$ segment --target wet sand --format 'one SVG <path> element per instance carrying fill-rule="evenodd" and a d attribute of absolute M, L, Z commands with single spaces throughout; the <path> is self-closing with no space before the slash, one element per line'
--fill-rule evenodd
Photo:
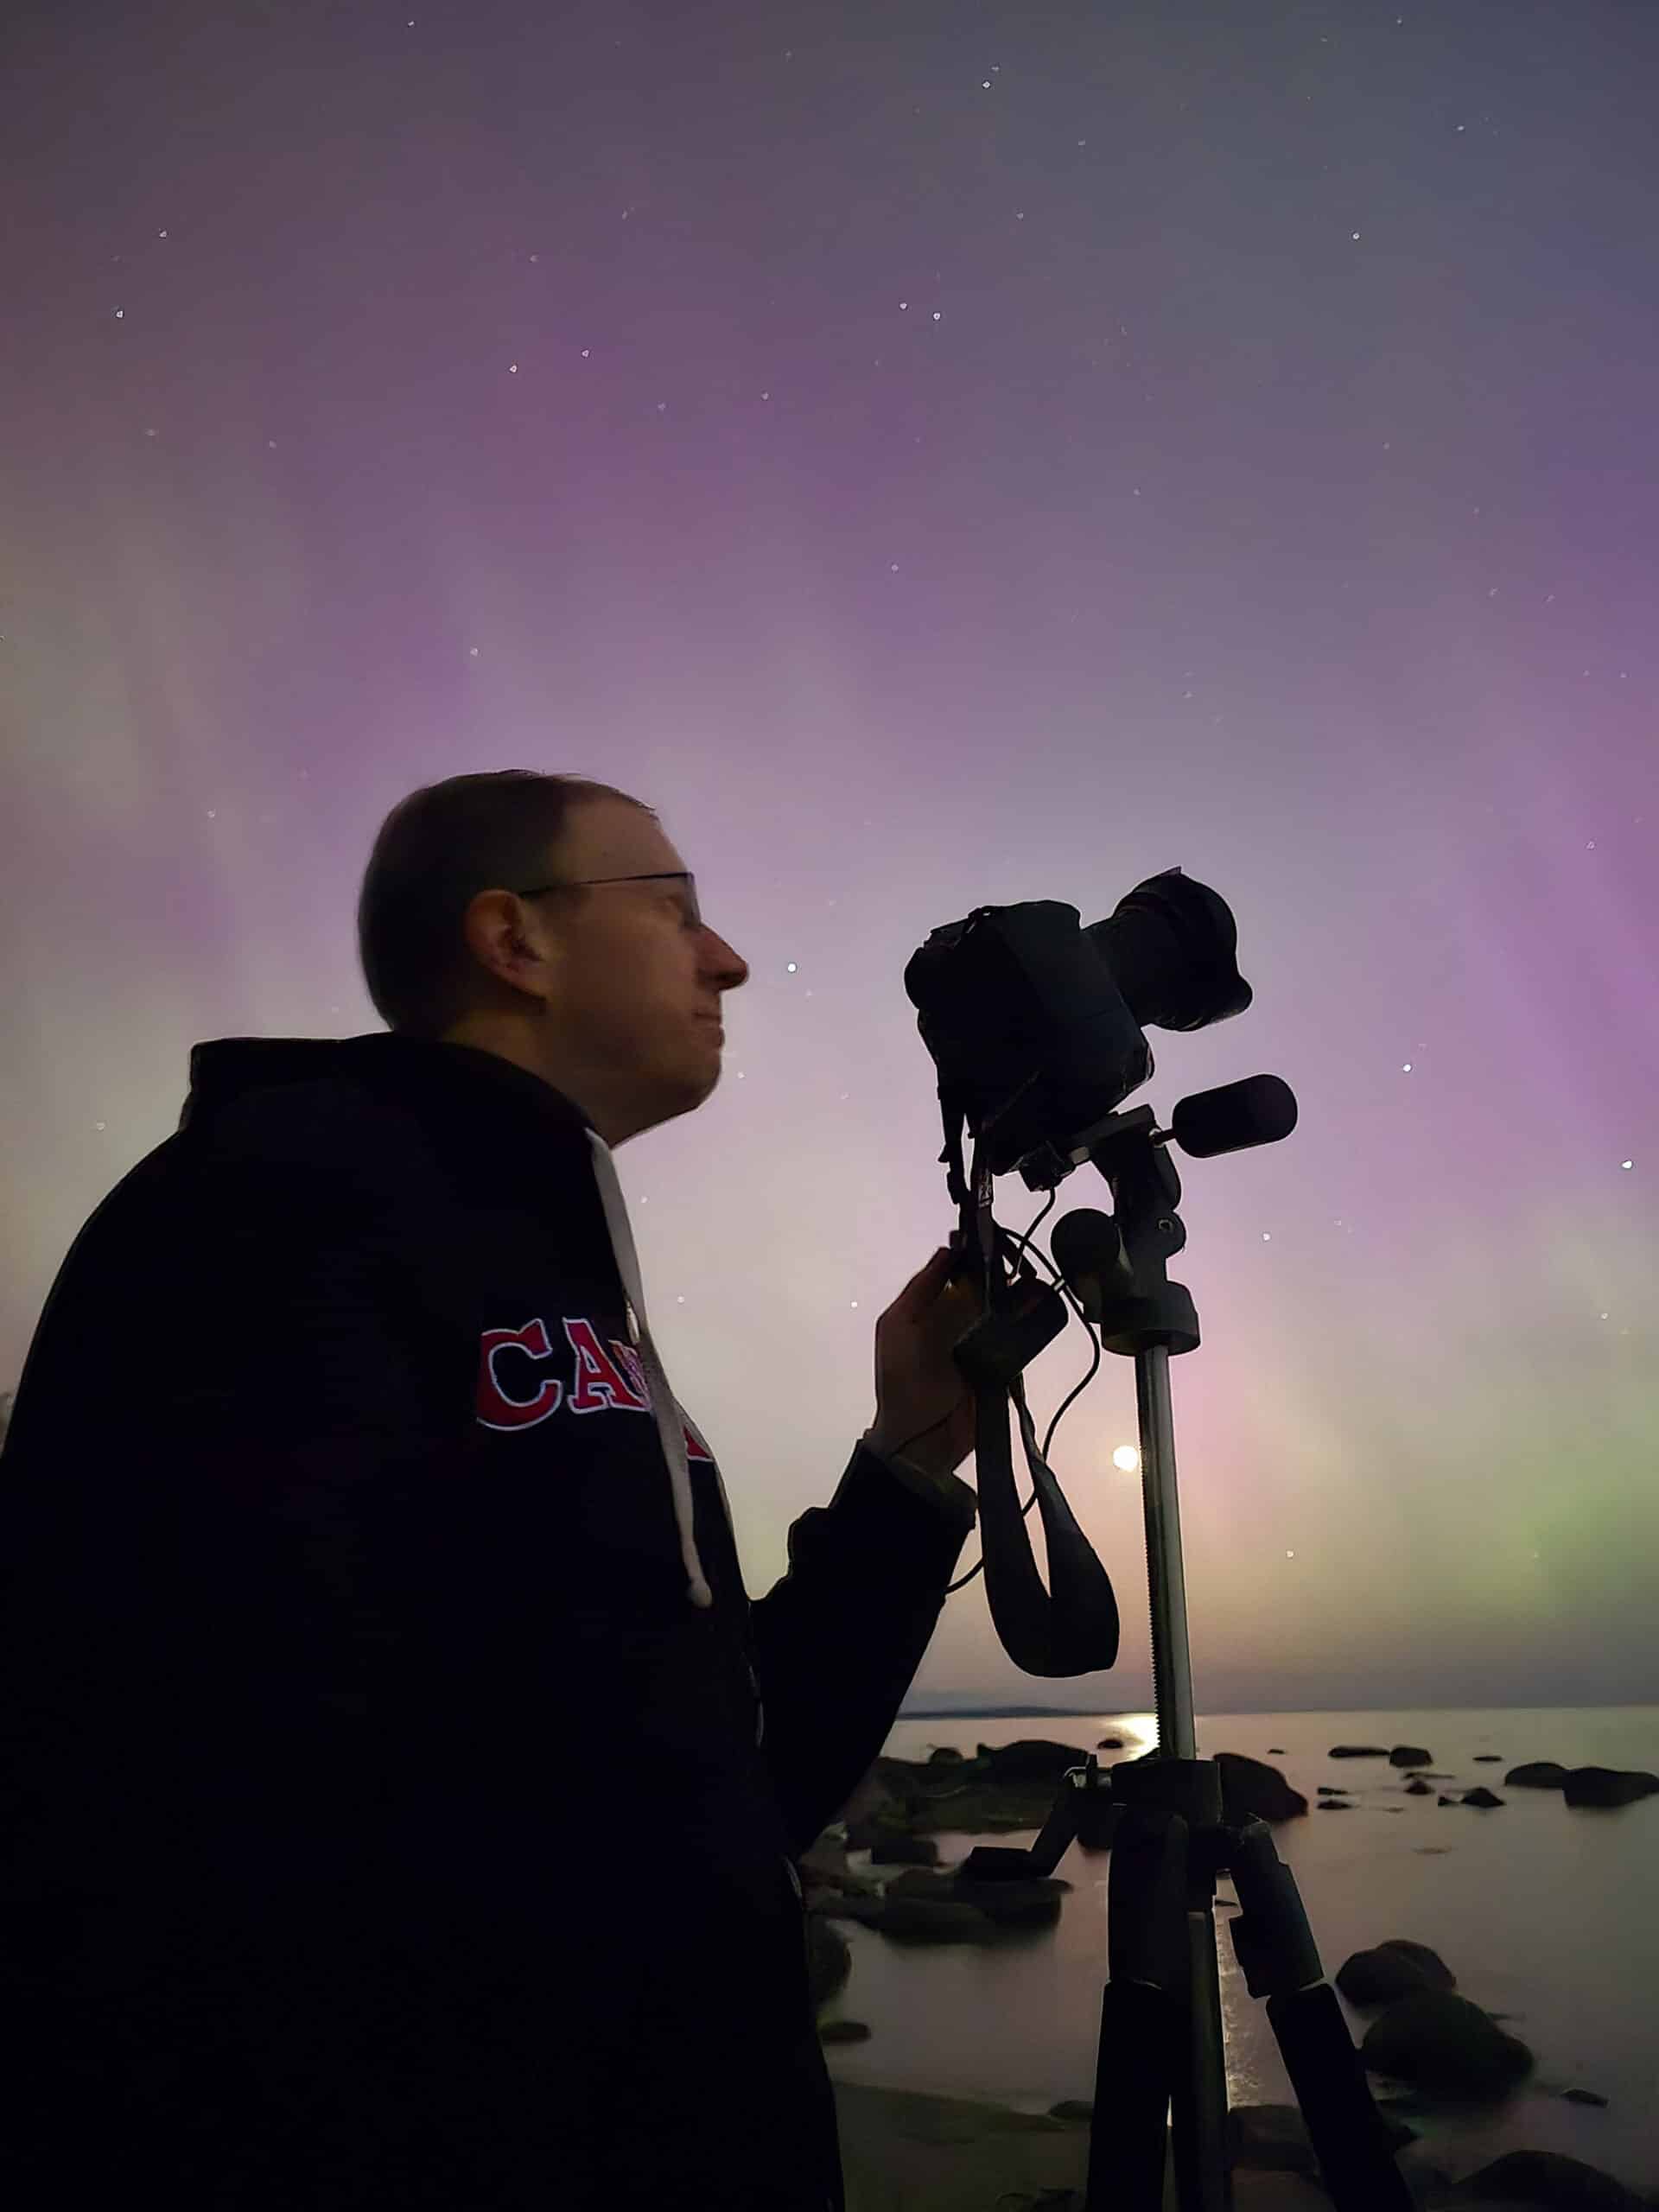
<path fill-rule="evenodd" d="M 848 2212 L 999 2212 L 999 2198 L 1008 2197 L 1000 2212 L 1025 2212 L 1025 2204 L 1044 2189 L 1072 2188 L 1081 2199 L 1086 2179 L 1090 2138 L 1088 2122 L 1058 2120 L 991 2104 L 835 2082 Z M 1239 2171 L 1234 2175 L 1234 2212 L 1331 2212 L 1331 2199 L 1315 2183 L 1288 2174 Z M 1165 2191 L 1165 2212 L 1178 2212 L 1171 2174 Z"/>

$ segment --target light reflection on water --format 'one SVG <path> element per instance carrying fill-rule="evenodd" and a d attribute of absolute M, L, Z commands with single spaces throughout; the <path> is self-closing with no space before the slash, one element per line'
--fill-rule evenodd
<path fill-rule="evenodd" d="M 1650 2092 L 1659 2071 L 1659 1921 L 1651 1894 L 1659 1856 L 1659 1796 L 1610 1813 L 1573 1812 L 1554 1793 L 1503 1789 L 1504 1768 L 1533 1758 L 1659 1770 L 1659 1707 L 1580 1711 L 1220 1715 L 1198 1722 L 1199 1755 L 1228 1750 L 1268 1761 L 1315 1807 L 1319 1783 L 1340 1784 L 1354 1808 L 1275 1825 L 1274 1848 L 1294 1872 L 1329 1981 L 1351 1952 L 1400 1936 L 1431 1945 L 1456 1974 L 1461 1993 L 1508 2019 L 1538 2061 L 1523 2089 L 1494 2108 L 1412 2120 L 1456 2178 L 1522 2145 L 1576 2157 L 1644 2191 L 1659 2185 L 1659 2125 Z M 855 1923 L 837 1923 L 854 1952 L 849 1985 L 825 2015 L 867 2022 L 870 2040 L 827 2050 L 835 2078 L 995 2101 L 1039 2112 L 1063 2098 L 1091 2099 L 1107 1955 L 1108 1855 L 1070 1847 L 1055 1872 L 1073 1885 L 1056 1926 L 980 1946 L 904 1947 Z M 901 1721 L 886 1747 L 891 1756 L 925 1760 L 936 1745 L 963 1751 L 1040 1736 L 1090 1750 L 1112 1734 L 1124 1748 L 1097 1753 L 1103 1767 L 1140 1756 L 1157 1742 L 1154 1714 Z M 1227 1931 L 1230 1878 L 1218 1883 L 1217 1943 L 1230 2103 L 1294 2101 L 1262 2003 L 1250 1997 Z M 1329 1746 L 1340 1742 L 1417 1743 L 1433 1751 L 1449 1794 L 1485 1780 L 1506 1802 L 1490 1813 L 1402 1795 L 1405 1777 L 1382 1761 L 1330 1761 Z M 957 1866 L 975 1843 L 1029 1846 L 1036 1832 L 938 1837 L 941 1869 Z M 1565 2103 L 1560 2091 L 1579 2085 L 1608 2097 L 1606 2111 Z M 1357 2045 L 1372 2018 L 1339 2002 Z M 1473 1764 L 1487 1750 L 1503 1755 L 1497 1767 Z"/>

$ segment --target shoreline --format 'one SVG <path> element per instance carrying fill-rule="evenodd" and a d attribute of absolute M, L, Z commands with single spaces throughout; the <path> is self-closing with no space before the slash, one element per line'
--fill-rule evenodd
<path fill-rule="evenodd" d="M 1045 2190 L 1075 2189 L 1080 2205 L 1086 2183 L 1090 2133 L 1088 2120 L 1060 2120 L 994 2103 L 837 2081 L 833 2076 L 847 2212 L 998 2212 L 1000 2198 L 1009 2196 L 1001 2212 L 1015 2212 Z M 1331 2199 L 1316 2183 L 1287 2172 L 1238 2168 L 1233 2172 L 1234 2212 L 1331 2212 Z M 1163 2212 L 1178 2212 L 1173 2171 L 1166 2175 Z"/>
<path fill-rule="evenodd" d="M 1003 2193 L 1070 2187 L 1082 2190 L 1086 2177 L 1089 2125 L 1027 2114 L 995 2104 L 838 2081 L 832 2075 L 848 2212 L 995 2212 Z"/>
<path fill-rule="evenodd" d="M 1091 2123 L 1086 2119 L 1060 2120 L 981 2098 L 963 2098 L 839 2080 L 832 2074 L 848 2212 L 999 2212 L 999 2198 L 1009 2196 L 1001 2212 L 1025 2212 L 1044 2190 L 1075 2189 L 1080 2209 L 1087 2177 Z M 1452 2188 L 1536 2133 L 1512 2113 L 1508 2131 L 1520 2140 L 1480 2142 L 1480 2122 L 1440 2130 L 1417 2116 L 1418 2140 L 1398 2155 L 1416 2196 L 1435 2168 Z M 1332 2201 L 1319 2181 L 1286 2170 L 1239 2166 L 1233 2169 L 1234 2212 L 1331 2212 Z M 1618 2184 L 1658 2207 L 1659 2190 L 1628 2175 Z M 1590 2145 L 1574 2145 L 1564 2154 L 1606 2174 Z M 1179 2212 L 1173 2170 L 1167 2174 L 1163 2212 Z M 1563 2149 L 1538 2140 L 1529 2147 Z"/>

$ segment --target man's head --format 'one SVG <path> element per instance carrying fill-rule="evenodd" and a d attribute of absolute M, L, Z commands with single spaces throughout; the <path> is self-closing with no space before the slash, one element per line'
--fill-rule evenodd
<path fill-rule="evenodd" d="M 359 950 L 372 1001 L 393 1032 L 486 1049 L 537 1074 L 579 1106 L 610 1146 L 701 1105 L 720 1077 L 720 995 L 747 980 L 747 963 L 698 918 L 686 865 L 649 807 L 591 779 L 511 771 L 453 778 L 411 794 L 389 815 L 377 838 L 359 899 Z"/>

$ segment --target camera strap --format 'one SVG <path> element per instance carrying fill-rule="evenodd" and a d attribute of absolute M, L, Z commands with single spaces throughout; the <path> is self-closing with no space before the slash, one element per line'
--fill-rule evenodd
<path fill-rule="evenodd" d="M 1112 1668 L 1118 1656 L 1121 1624 L 1111 1582 L 1043 1459 L 1024 1393 L 1022 1334 L 1038 1349 L 1057 1332 L 1046 1319 L 1058 1294 L 1037 1280 L 1017 1253 L 1013 1274 L 1005 1277 L 1001 1264 L 1004 1234 L 994 1219 L 992 1176 L 981 1169 L 980 1142 L 976 1147 L 972 1186 L 963 1174 L 962 1139 L 964 1116 L 944 1104 L 945 1151 L 951 1193 L 970 1228 L 983 1297 L 987 1347 L 1000 1345 L 968 1377 L 975 1389 L 977 1414 L 976 1462 L 982 1563 L 989 1611 L 1004 1649 L 1021 1671 L 1040 1678 L 1064 1678 Z M 1006 1408 L 1010 1402 L 1016 1408 L 1044 1530 L 1050 1587 L 1042 1586 L 1023 1510 L 1018 1503 Z"/>

